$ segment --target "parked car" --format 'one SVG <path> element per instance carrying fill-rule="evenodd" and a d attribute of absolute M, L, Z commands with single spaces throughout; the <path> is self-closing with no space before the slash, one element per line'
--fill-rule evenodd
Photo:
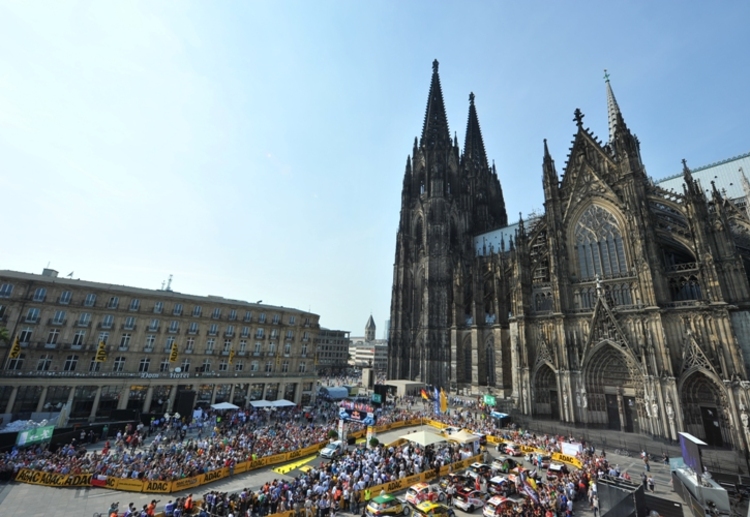
<path fill-rule="evenodd" d="M 461 487 L 469 485 L 473 486 L 474 480 L 465 475 L 452 473 L 447 476 L 439 481 L 438 485 L 441 491 L 444 492 L 446 491 L 449 485 L 453 485 L 457 489 Z"/>
<path fill-rule="evenodd" d="M 496 476 L 491 478 L 488 484 L 488 493 L 495 496 L 508 496 L 517 492 L 516 483 L 516 476 Z"/>
<path fill-rule="evenodd" d="M 520 445 L 515 444 L 511 443 L 507 443 L 503 452 L 509 456 L 519 457 L 524 455 L 521 449 Z"/>
<path fill-rule="evenodd" d="M 475 462 L 470 465 L 465 472 L 465 475 L 471 478 L 474 480 L 478 477 L 484 477 L 490 473 L 491 469 L 489 465 L 482 463 Z"/>
<path fill-rule="evenodd" d="M 413 517 L 455 517 L 455 511 L 443 504 L 426 501 L 416 506 Z"/>
<path fill-rule="evenodd" d="M 552 481 L 557 480 L 560 476 L 569 472 L 567 466 L 563 464 L 559 463 L 550 463 L 550 464 L 547 470 L 546 478 L 548 481 Z"/>
<path fill-rule="evenodd" d="M 502 456 L 497 458 L 492 462 L 491 467 L 492 472 L 498 472 L 507 473 L 520 466 L 518 461 L 511 457 L 506 457 Z"/>
<path fill-rule="evenodd" d="M 510 497 L 496 496 L 489 499 L 483 509 L 483 517 L 500 517 L 506 510 L 511 509 L 516 505 L 521 505 L 524 501 L 523 497 L 515 496 Z"/>
<path fill-rule="evenodd" d="M 397 498 L 391 495 L 385 495 L 381 496 L 378 496 L 372 499 L 365 509 L 365 513 L 367 517 L 394 516 L 398 516 L 402 515 L 408 517 L 411 513 L 410 507 Z"/>
<path fill-rule="evenodd" d="M 445 493 L 441 492 L 435 487 L 433 487 L 426 483 L 422 482 L 413 485 L 406 490 L 405 501 L 414 506 L 416 506 L 425 501 L 435 502 L 440 501 L 444 501 L 446 497 Z"/>
<path fill-rule="evenodd" d="M 454 505 L 459 508 L 470 513 L 474 511 L 475 509 L 483 507 L 486 499 L 487 499 L 487 495 L 478 490 L 467 488 L 462 488 L 457 491 L 454 500 Z"/>
<path fill-rule="evenodd" d="M 343 453 L 345 449 L 345 445 L 343 441 L 339 440 L 328 444 L 322 449 L 320 451 L 319 456 L 326 458 L 331 459 Z"/>

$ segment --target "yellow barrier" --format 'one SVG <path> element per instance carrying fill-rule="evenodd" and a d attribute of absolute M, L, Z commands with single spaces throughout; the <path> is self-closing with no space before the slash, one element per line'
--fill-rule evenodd
<path fill-rule="evenodd" d="M 582 462 L 578 458 L 560 453 L 552 453 L 552 459 L 570 464 L 578 468 L 582 468 Z"/>
<path fill-rule="evenodd" d="M 48 473 L 44 472 L 27 469 L 21 469 L 16 476 L 16 481 L 31 484 L 55 487 L 72 487 L 91 486 L 92 474 L 81 474 L 77 475 Z"/>

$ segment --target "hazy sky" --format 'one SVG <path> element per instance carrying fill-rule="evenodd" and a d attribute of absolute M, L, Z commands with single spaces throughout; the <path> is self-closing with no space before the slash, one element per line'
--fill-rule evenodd
<path fill-rule="evenodd" d="M 0 1 L 0 187 L 3 217 L 0 268 L 39 273 L 46 265 L 77 278 L 157 289 L 171 273 L 175 292 L 209 294 L 311 310 L 321 315 L 321 325 L 361 334 L 371 312 L 381 335 L 388 316 L 402 173 L 415 136 L 421 133 L 433 61 L 437 58 L 450 127 L 463 143 L 470 94 L 473 90 L 488 157 L 496 162 L 510 219 L 542 207 L 541 166 L 544 137 L 562 174 L 574 132 L 573 111 L 578 107 L 587 115 L 583 123 L 604 140 L 608 137 L 603 69 L 607 68 L 626 123 L 639 136 L 647 172 L 656 179 L 679 172 L 682 157 L 695 167 L 749 152 L 750 2 L 602 1 L 225 1 L 219 2 Z"/>

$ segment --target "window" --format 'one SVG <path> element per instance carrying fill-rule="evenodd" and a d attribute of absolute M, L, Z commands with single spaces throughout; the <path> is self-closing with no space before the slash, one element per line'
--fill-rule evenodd
<path fill-rule="evenodd" d="M 160 373 L 165 373 L 169 371 L 169 369 L 170 363 L 168 358 L 161 361 L 159 368 Z"/>
<path fill-rule="evenodd" d="M 264 337 L 264 329 L 262 328 L 258 328 L 255 335 L 256 339 L 263 339 Z"/>
<path fill-rule="evenodd" d="M 250 366 L 250 370 L 251 372 L 255 372 L 258 371 L 258 361 L 252 361 Z"/>
<path fill-rule="evenodd" d="M 201 367 L 203 372 L 210 372 L 211 370 L 211 364 L 210 360 L 206 359 L 202 365 Z"/>
<path fill-rule="evenodd" d="M 76 370 L 77 365 L 79 357 L 78 355 L 69 355 L 66 359 L 63 366 L 63 371 L 67 372 L 71 372 Z"/>
<path fill-rule="evenodd" d="M 79 316 L 77 323 L 77 326 L 81 326 L 85 327 L 89 326 L 89 325 L 91 321 L 91 314 L 89 313 L 81 313 Z"/>
<path fill-rule="evenodd" d="M 75 336 L 74 334 L 72 345 L 77 346 L 81 346 L 84 344 L 86 331 L 80 330 L 75 332 Z"/>
<path fill-rule="evenodd" d="M 294 325 L 296 320 L 296 317 L 293 315 L 292 314 L 289 318 L 289 323 L 290 325 Z"/>
<path fill-rule="evenodd" d="M 305 373 L 306 371 L 306 364 L 305 362 L 301 362 L 299 365 L 298 370 L 299 373 Z"/>
<path fill-rule="evenodd" d="M 303 344 L 300 350 L 301 356 L 302 357 L 306 357 L 308 349 L 306 344 Z"/>
<path fill-rule="evenodd" d="M 72 295 L 71 291 L 63 291 L 60 296 L 59 301 L 60 304 L 66 305 L 70 303 L 72 296 Z"/>
<path fill-rule="evenodd" d="M 251 322 L 252 320 L 252 312 L 250 311 L 246 311 L 245 314 L 243 321 L 246 322 Z"/>
<path fill-rule="evenodd" d="M 163 310 L 164 303 L 160 301 L 159 302 L 155 302 L 154 309 L 153 313 L 154 312 L 156 314 L 161 314 Z"/>
<path fill-rule="evenodd" d="M 195 322 L 191 322 L 189 325 L 188 330 L 188 334 L 197 334 L 198 330 L 198 324 Z"/>
<path fill-rule="evenodd" d="M 45 302 L 47 292 L 46 288 L 45 288 L 40 287 L 35 290 L 33 297 L 33 301 L 41 302 Z"/>
<path fill-rule="evenodd" d="M 173 336 L 169 336 L 166 341 L 165 350 L 165 352 L 170 353 L 171 351 L 172 345 L 176 342 L 176 338 Z"/>
<path fill-rule="evenodd" d="M 276 343 L 272 343 L 269 343 L 268 354 L 270 355 L 274 355 L 276 352 Z"/>
<path fill-rule="evenodd" d="M 233 336 L 235 331 L 235 327 L 232 325 L 228 325 L 226 329 L 225 335 L 228 336 Z"/>
<path fill-rule="evenodd" d="M 157 319 L 152 319 L 149 324 L 148 329 L 149 331 L 153 332 L 157 332 L 159 329 L 159 320 Z"/>
<path fill-rule="evenodd" d="M 123 349 L 127 349 L 129 346 L 131 338 L 131 334 L 129 333 L 123 333 L 121 337 L 120 345 L 119 346 L 121 350 Z"/>
<path fill-rule="evenodd" d="M 168 332 L 173 333 L 177 333 L 179 330 L 179 321 L 174 320 L 170 322 L 170 326 L 169 327 Z"/>
<path fill-rule="evenodd" d="M 91 359 L 89 368 L 89 372 L 100 372 L 102 363 L 96 361 L 96 356 L 93 356 Z"/>
<path fill-rule="evenodd" d="M 273 370 L 273 361 L 267 361 L 265 367 L 265 372 L 268 373 L 272 372 Z"/>
<path fill-rule="evenodd" d="M 175 303 L 173 309 L 173 315 L 180 316 L 182 315 L 183 309 L 183 304 L 179 303 Z"/>
<path fill-rule="evenodd" d="M 289 339 L 294 339 L 294 332 L 291 330 L 287 330 L 286 334 L 286 338 Z"/>
<path fill-rule="evenodd" d="M 108 329 L 112 328 L 112 327 L 114 323 L 114 316 L 112 315 L 105 315 L 101 324 L 101 328 Z"/>
<path fill-rule="evenodd" d="M 285 343 L 284 348 L 284 354 L 287 356 L 289 356 L 291 352 L 291 343 Z"/>
<path fill-rule="evenodd" d="M 264 313 L 260 313 L 259 318 L 259 322 L 261 323 L 265 323 L 266 321 L 266 314 Z"/>
<path fill-rule="evenodd" d="M 40 311 L 38 308 L 29 308 L 27 312 L 27 314 L 25 320 L 28 323 L 36 323 L 39 321 Z"/>
<path fill-rule="evenodd" d="M 18 357 L 13 359 L 8 359 L 8 365 L 7 370 L 22 370 L 24 361 L 27 354 L 21 352 Z"/>
<path fill-rule="evenodd" d="M 62 325 L 65 323 L 66 311 L 60 310 L 56 310 L 52 322 L 53 325 Z"/>
<path fill-rule="evenodd" d="M 113 366 L 113 372 L 120 372 L 124 371 L 125 360 L 125 356 L 119 356 L 114 359 Z"/>
<path fill-rule="evenodd" d="M 228 339 L 226 339 L 225 341 L 224 339 L 223 350 L 223 351 L 228 353 L 230 350 L 232 346 L 232 341 Z"/>
<path fill-rule="evenodd" d="M 84 302 L 84 306 L 91 307 L 95 306 L 96 300 L 96 295 L 92 293 L 88 293 L 86 297 Z"/>
<path fill-rule="evenodd" d="M 235 363 L 235 370 L 236 372 L 240 372 L 243 371 L 244 367 L 244 365 L 243 361 L 240 360 Z"/>
<path fill-rule="evenodd" d="M 9 298 L 12 294 L 13 288 L 13 284 L 1 284 L 0 287 L 0 297 L 5 298 Z"/>
<path fill-rule="evenodd" d="M 288 360 L 284 360 L 282 363 L 282 373 L 288 373 L 289 367 L 289 362 Z"/>
<path fill-rule="evenodd" d="M 50 330 L 48 335 L 47 342 L 48 345 L 55 345 L 57 344 L 59 339 L 60 333 L 59 329 L 54 328 Z"/>
<path fill-rule="evenodd" d="M 191 337 L 188 337 L 186 341 L 186 352 L 192 352 L 194 347 L 195 341 L 195 339 Z"/>
<path fill-rule="evenodd" d="M 44 354 L 40 356 L 37 365 L 37 371 L 49 371 L 51 366 L 52 360 L 52 356 L 49 354 Z"/>
<path fill-rule="evenodd" d="M 139 365 L 138 371 L 142 373 L 148 372 L 149 371 L 150 363 L 150 358 L 146 357 L 145 357 L 140 360 Z"/>
<path fill-rule="evenodd" d="M 220 362 L 219 367 L 219 371 L 224 372 L 226 372 L 228 369 L 228 363 L 226 359 L 224 359 Z"/>
<path fill-rule="evenodd" d="M 305 318 L 304 325 L 305 327 L 309 327 L 310 325 L 310 318 Z"/>
<path fill-rule="evenodd" d="M 245 340 L 241 340 L 240 342 L 239 349 L 239 353 L 241 354 L 245 354 L 247 350 L 247 341 Z"/>
<path fill-rule="evenodd" d="M 229 320 L 230 321 L 235 321 L 237 318 L 237 310 L 233 309 L 231 311 L 230 309 Z"/>
<path fill-rule="evenodd" d="M 278 329 L 272 329 L 270 334 L 270 338 L 272 339 L 276 339 L 278 336 Z"/>
<path fill-rule="evenodd" d="M 145 345 L 145 350 L 151 351 L 153 349 L 156 338 L 156 336 L 154 335 L 148 335 L 146 336 Z"/>
<path fill-rule="evenodd" d="M 272 324 L 278 324 L 280 320 L 280 318 L 278 314 L 274 314 L 272 320 Z"/>
<path fill-rule="evenodd" d="M 182 371 L 183 372 L 187 373 L 189 370 L 191 365 L 189 359 L 184 359 L 180 367 Z"/>
<path fill-rule="evenodd" d="M 248 328 L 250 327 L 243 326 L 242 329 L 241 333 L 241 337 L 246 338 L 249 336 L 250 329 Z"/>
<path fill-rule="evenodd" d="M 109 334 L 108 332 L 102 332 L 99 334 L 99 338 L 97 342 L 97 343 L 101 343 L 102 342 L 106 344 L 108 340 Z"/>
<path fill-rule="evenodd" d="M 218 325 L 216 324 L 211 324 L 208 333 L 208 335 L 212 336 L 216 336 L 218 333 Z"/>
<path fill-rule="evenodd" d="M 117 309 L 119 305 L 119 297 L 115 296 L 111 296 L 107 304 L 107 308 L 113 309 Z"/>
<path fill-rule="evenodd" d="M 200 306 L 195 306 L 193 310 L 192 315 L 195 317 L 200 317 L 202 314 L 202 307 Z"/>
<path fill-rule="evenodd" d="M 215 344 L 215 339 L 211 338 L 209 338 L 206 343 L 206 352 L 209 353 L 213 353 L 214 348 Z"/>
<path fill-rule="evenodd" d="M 628 273 L 623 241 L 618 223 L 613 214 L 601 207 L 593 204 L 583 212 L 575 227 L 575 249 L 580 279 L 609 278 L 623 276 Z"/>
<path fill-rule="evenodd" d="M 221 309 L 219 308 L 215 308 L 212 313 L 212 318 L 215 319 L 219 319 L 221 316 Z"/>
<path fill-rule="evenodd" d="M 4 317 L 7 307 L 2 305 L 0 305 L 0 319 Z"/>
<path fill-rule="evenodd" d="M 303 331 L 303 336 L 302 338 L 304 342 L 309 341 L 309 332 L 305 331 L 304 333 Z"/>
<path fill-rule="evenodd" d="M 135 324 L 136 320 L 135 317 L 130 316 L 125 318 L 124 329 L 127 330 L 132 330 L 135 328 Z"/>
<path fill-rule="evenodd" d="M 262 344 L 258 342 L 256 342 L 254 348 L 254 355 L 259 355 L 261 351 Z"/>

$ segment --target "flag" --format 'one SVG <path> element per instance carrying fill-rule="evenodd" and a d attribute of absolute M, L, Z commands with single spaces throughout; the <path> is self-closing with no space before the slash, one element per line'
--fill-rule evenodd
<path fill-rule="evenodd" d="M 434 411 L 435 415 L 440 414 L 440 408 L 439 393 L 437 387 L 435 387 L 434 390 Z"/>
<path fill-rule="evenodd" d="M 430 398 L 428 394 L 425 389 L 421 389 L 421 397 L 425 400 L 430 400 Z"/>
<path fill-rule="evenodd" d="M 441 387 L 440 394 L 440 409 L 442 413 L 446 413 L 448 408 L 448 403 L 447 396 L 444 391 Z"/>
<path fill-rule="evenodd" d="M 16 337 L 16 338 L 11 349 L 9 356 L 10 359 L 16 359 L 20 356 L 21 348 L 18 337 Z"/>
<path fill-rule="evenodd" d="M 105 362 L 107 358 L 106 350 L 105 348 L 106 346 L 104 341 L 101 341 L 98 346 L 95 358 L 95 362 Z"/>
<path fill-rule="evenodd" d="M 178 346 L 176 342 L 173 342 L 171 348 L 170 352 L 169 361 L 171 363 L 177 362 L 178 358 Z"/>
<path fill-rule="evenodd" d="M 233 349 L 230 349 L 229 354 L 228 363 L 231 364 L 232 364 L 235 356 L 235 353 Z"/>

